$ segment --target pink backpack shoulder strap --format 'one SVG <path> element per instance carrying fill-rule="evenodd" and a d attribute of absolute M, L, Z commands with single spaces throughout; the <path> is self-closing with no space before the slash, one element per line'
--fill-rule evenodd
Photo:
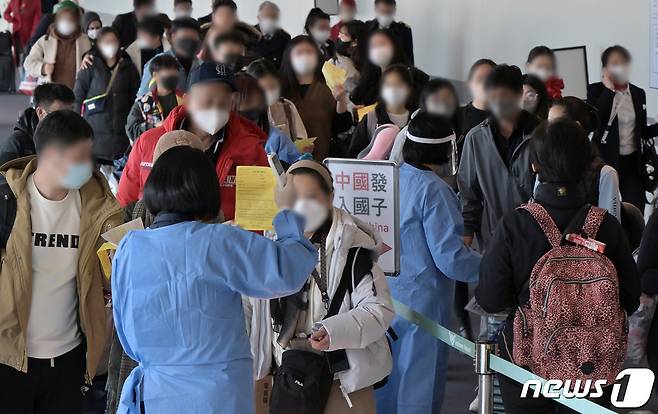
<path fill-rule="evenodd" d="M 562 240 L 562 234 L 546 210 L 538 203 L 529 203 L 519 207 L 519 208 L 527 211 L 531 214 L 546 236 L 550 244 L 553 248 L 560 247 Z"/>
<path fill-rule="evenodd" d="M 594 206 L 589 209 L 582 230 L 585 235 L 590 238 L 596 238 L 600 226 L 606 214 L 606 210 Z"/>

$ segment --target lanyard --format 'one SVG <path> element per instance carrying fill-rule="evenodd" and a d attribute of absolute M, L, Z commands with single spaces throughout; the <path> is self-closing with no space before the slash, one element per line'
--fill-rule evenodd
<path fill-rule="evenodd" d="M 312 272 L 312 275 L 321 293 L 322 301 L 326 310 L 330 309 L 329 308 L 329 298 L 327 290 L 327 281 L 326 256 L 326 234 L 322 234 L 320 241 L 319 249 L 320 261 L 320 275 L 315 268 Z"/>

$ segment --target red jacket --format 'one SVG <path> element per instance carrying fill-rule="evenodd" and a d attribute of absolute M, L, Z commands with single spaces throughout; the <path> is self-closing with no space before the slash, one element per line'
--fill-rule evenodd
<path fill-rule="evenodd" d="M 331 27 L 331 40 L 336 41 L 338 38 L 341 27 L 342 29 L 343 23 L 344 22 L 340 21 L 335 24 L 335 25 Z"/>
<path fill-rule="evenodd" d="M 237 166 L 267 166 L 268 162 L 264 147 L 267 137 L 265 133 L 254 124 L 240 117 L 236 113 L 231 113 L 227 126 L 223 145 L 217 161 L 216 168 L 219 180 L 221 209 L 226 220 L 233 220 L 235 212 L 235 178 Z M 137 201 L 142 197 L 144 185 L 152 167 L 153 153 L 157 142 L 164 133 L 178 129 L 187 115 L 185 106 L 178 106 L 172 110 L 161 127 L 151 129 L 142 134 L 133 147 L 120 181 L 117 197 L 122 207 Z"/>
<path fill-rule="evenodd" d="M 12 28 L 13 33 L 17 36 L 22 51 L 41 20 L 42 13 L 41 8 L 41 2 L 38 0 L 11 0 L 3 14 L 4 19 L 13 25 Z"/>

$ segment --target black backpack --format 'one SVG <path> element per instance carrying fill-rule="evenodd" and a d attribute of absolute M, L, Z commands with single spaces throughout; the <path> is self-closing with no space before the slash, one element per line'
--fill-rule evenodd
<path fill-rule="evenodd" d="M 0 175 L 0 249 L 5 249 L 13 227 L 17 210 L 17 205 L 15 196 L 8 183 L 4 175 Z"/>

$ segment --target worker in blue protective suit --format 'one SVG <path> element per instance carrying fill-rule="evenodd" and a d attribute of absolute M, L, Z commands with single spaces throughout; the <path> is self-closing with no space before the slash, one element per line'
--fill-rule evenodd
<path fill-rule="evenodd" d="M 399 179 L 400 197 L 401 267 L 399 276 L 387 278 L 393 298 L 439 324 L 447 326 L 451 319 L 455 280 L 466 282 L 476 282 L 481 256 L 463 243 L 463 223 L 458 200 L 453 190 L 444 180 L 455 174 L 456 137 L 448 121 L 437 115 L 420 112 L 409 124 L 406 141 L 403 148 L 404 163 L 400 168 Z M 377 391 L 377 410 L 379 414 L 439 414 L 443 399 L 448 361 L 448 347 L 415 324 L 397 316 L 391 324 L 399 339 L 391 342 L 394 364 L 387 385 Z"/>
<path fill-rule="evenodd" d="M 303 235 L 304 220 L 290 210 L 284 209 L 273 219 L 278 238 L 276 242 L 229 225 L 204 223 L 218 215 L 219 192 L 215 170 L 208 158 L 202 151 L 188 147 L 175 147 L 164 152 L 155 164 L 145 185 L 144 202 L 156 219 L 150 229 L 130 232 L 121 242 L 113 263 L 112 287 L 114 320 L 118 337 L 128 356 L 139 363 L 123 385 L 118 413 L 198 414 L 237 413 L 254 413 L 252 357 L 246 330 L 241 295 L 266 299 L 290 295 L 300 290 L 315 266 L 318 252 Z M 277 204 L 288 209 L 295 203 L 292 184 L 277 190 Z"/>

